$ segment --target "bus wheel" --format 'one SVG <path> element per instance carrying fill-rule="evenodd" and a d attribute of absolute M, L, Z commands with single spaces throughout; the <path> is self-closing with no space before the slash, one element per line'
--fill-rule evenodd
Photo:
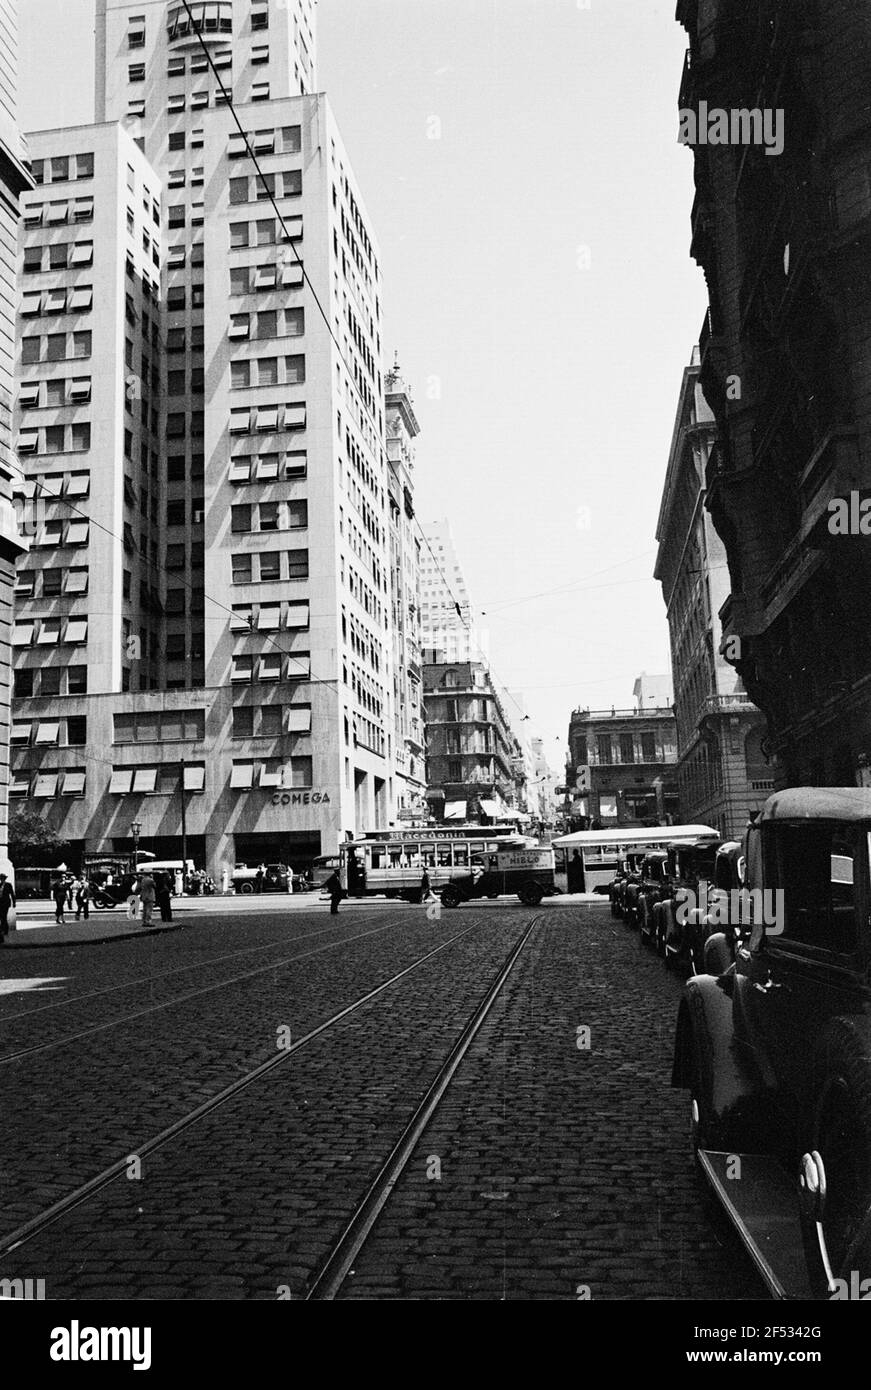
<path fill-rule="evenodd" d="M 531 907 L 539 906 L 543 896 L 543 891 L 539 885 L 531 884 L 524 886 L 518 893 L 519 899 L 524 906 Z"/>
<path fill-rule="evenodd" d="M 460 893 L 455 886 L 449 884 L 441 891 L 441 902 L 444 907 L 451 909 L 455 908 L 460 905 L 461 899 Z"/>

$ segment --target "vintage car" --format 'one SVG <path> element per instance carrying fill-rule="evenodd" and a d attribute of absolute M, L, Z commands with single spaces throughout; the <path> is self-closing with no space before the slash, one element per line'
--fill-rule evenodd
<path fill-rule="evenodd" d="M 720 842 L 713 838 L 669 846 L 667 874 L 670 888 L 653 908 L 648 924 L 649 934 L 658 952 L 669 966 L 681 966 L 693 973 L 699 973 L 703 966 L 702 951 L 708 932 L 702 925 L 706 913 L 711 886 L 714 880 L 716 855 Z"/>
<path fill-rule="evenodd" d="M 636 885 L 640 883 L 642 862 L 645 856 L 644 851 L 640 850 L 628 853 L 621 858 L 616 876 L 608 887 L 611 915 L 621 919 L 625 914 L 626 894 L 630 884 Z"/>
<path fill-rule="evenodd" d="M 746 881 L 742 887 L 751 907 L 752 925 L 724 971 L 696 975 L 685 984 L 677 1022 L 672 1084 L 689 1090 L 693 1143 L 699 1167 L 737 1229 L 773 1295 L 779 1298 L 859 1298 L 871 1285 L 871 788 L 794 788 L 772 795 L 745 837 Z M 708 940 L 704 951 L 713 971 L 730 959 L 724 931 Z"/>
<path fill-rule="evenodd" d="M 665 851 L 648 852 L 644 857 L 641 868 L 641 876 L 637 891 L 634 897 L 627 892 L 627 910 L 626 919 L 630 925 L 637 927 L 642 931 L 642 941 L 648 936 L 652 919 L 653 906 L 669 891 L 669 881 L 667 875 L 668 856 Z"/>
<path fill-rule="evenodd" d="M 257 880 L 261 872 L 260 866 L 253 865 L 237 864 L 234 869 L 231 881 L 235 892 L 241 894 L 252 894 L 256 892 L 288 892 L 288 867 L 280 863 L 271 863 L 263 866 L 262 876 Z"/>

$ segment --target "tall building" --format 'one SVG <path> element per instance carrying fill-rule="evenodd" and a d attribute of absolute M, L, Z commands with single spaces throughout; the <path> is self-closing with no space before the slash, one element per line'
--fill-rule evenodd
<path fill-rule="evenodd" d="M 34 184 L 26 162 L 26 147 L 17 121 L 18 57 L 17 0 L 0 0 L 0 869 L 9 872 L 7 852 L 11 671 L 12 666 L 11 635 L 13 611 L 13 591 L 16 563 L 26 550 L 26 539 L 21 535 L 13 506 L 13 490 L 19 473 L 13 442 L 13 400 L 17 298 L 17 237 L 20 196 Z"/>
<path fill-rule="evenodd" d="M 440 653 L 439 659 L 452 662 L 475 662 L 487 658 L 485 637 L 475 626 L 465 578 L 456 550 L 449 522 L 442 520 L 422 525 L 422 531 L 426 541 L 421 550 L 421 639 L 423 648 Z"/>
<path fill-rule="evenodd" d="M 525 809 L 520 800 L 523 781 L 522 752 L 506 716 L 504 706 L 486 666 L 480 662 L 454 662 L 427 660 L 423 668 L 427 739 L 428 799 L 436 819 L 485 823 L 512 822 L 525 818 Z"/>
<path fill-rule="evenodd" d="M 868 230 L 871 219 L 871 134 L 866 117 L 871 38 L 865 7 L 846 0 L 810 6 L 789 0 L 680 0 L 677 16 L 690 36 L 679 100 L 682 112 L 736 112 L 735 145 L 698 141 L 693 148 L 696 194 L 692 212 L 692 254 L 704 271 L 711 301 L 700 339 L 700 381 L 718 428 L 707 469 L 707 504 L 726 549 L 732 592 L 720 608 L 727 656 L 740 674 L 746 691 L 767 716 L 776 785 L 851 784 L 867 779 L 871 745 L 871 556 L 860 507 L 871 492 L 871 363 L 867 350 L 871 311 Z"/>
<path fill-rule="evenodd" d="M 729 594 L 729 584 L 725 549 L 706 508 L 705 474 L 716 440 L 716 427 L 699 382 L 699 355 L 696 349 L 692 363 L 684 370 L 657 528 L 658 555 L 654 573 L 662 585 L 669 625 L 678 748 L 678 780 L 682 813 L 687 822 L 713 825 L 727 839 L 741 839 L 749 818 L 773 789 L 772 771 L 764 757 L 766 721 L 744 691 L 740 676 L 721 653 L 722 629 L 719 613 Z"/>
<path fill-rule="evenodd" d="M 307 0 L 239 0 L 186 7 L 99 0 L 97 12 L 97 126 L 37 136 L 43 184 L 27 202 L 20 273 L 31 297 L 21 325 L 44 341 L 21 362 L 18 412 L 29 486 L 52 480 L 39 566 L 20 612 L 17 795 L 36 802 L 76 851 L 130 848 L 134 820 L 143 846 L 167 856 L 180 854 L 183 809 L 189 854 L 218 877 L 235 862 L 279 859 L 300 866 L 350 833 L 393 822 L 397 794 L 387 450 L 381 332 L 382 283 L 377 244 L 328 102 L 316 94 L 313 5 Z M 250 158 L 225 91 L 257 155 Z"/>
<path fill-rule="evenodd" d="M 420 632 L 420 541 L 415 531 L 413 499 L 414 469 L 414 440 L 420 432 L 408 386 L 397 361 L 385 380 L 390 556 L 391 624 L 393 639 L 393 693 L 397 816 L 404 822 L 427 818 L 424 722 Z"/>

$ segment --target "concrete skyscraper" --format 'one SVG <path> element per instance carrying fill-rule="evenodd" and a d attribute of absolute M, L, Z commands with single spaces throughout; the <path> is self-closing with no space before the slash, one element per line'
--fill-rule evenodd
<path fill-rule="evenodd" d="M 17 0 L 0 0 L 0 868 L 8 869 L 7 846 L 11 664 L 11 624 L 13 609 L 13 589 L 16 563 L 26 547 L 18 527 L 12 501 L 18 469 L 13 447 L 12 423 L 17 297 L 17 232 L 20 196 L 32 186 L 32 177 L 26 166 L 26 149 L 18 123 L 17 97 L 18 81 Z"/>
<path fill-rule="evenodd" d="M 16 683 L 16 794 L 33 800 L 76 850 L 128 849 L 132 821 L 141 825 L 141 843 L 162 857 L 179 856 L 183 798 L 189 854 L 216 875 L 236 861 L 279 859 L 300 864 L 334 849 L 344 834 L 393 821 L 397 794 L 388 480 L 381 331 L 382 281 L 376 240 L 326 97 L 315 94 L 314 6 L 310 0 L 242 0 L 160 5 L 97 0 L 96 126 L 33 137 L 40 187 L 27 203 L 19 269 L 28 295 L 20 368 L 17 424 L 30 492 L 41 488 L 40 565 L 21 570 Z M 227 94 L 256 154 L 249 155 Z"/>

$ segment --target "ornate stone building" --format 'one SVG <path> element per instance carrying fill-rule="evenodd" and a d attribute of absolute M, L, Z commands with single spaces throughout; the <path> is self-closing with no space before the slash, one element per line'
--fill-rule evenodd
<path fill-rule="evenodd" d="M 866 535 L 832 533 L 832 501 L 858 504 L 871 493 L 871 130 L 867 116 L 871 53 L 871 19 L 866 6 L 847 0 L 811 5 L 789 0 L 680 0 L 676 16 L 690 35 L 679 99 L 681 111 L 754 109 L 782 127 L 783 152 L 754 139 L 749 120 L 741 144 L 694 144 L 696 196 L 692 211 L 692 254 L 704 270 L 711 303 L 700 337 L 700 380 L 718 428 L 706 467 L 707 506 L 725 546 L 732 591 L 720 608 L 725 648 L 749 695 L 767 716 L 776 784 L 854 784 L 865 777 L 871 742 L 871 548 Z"/>

